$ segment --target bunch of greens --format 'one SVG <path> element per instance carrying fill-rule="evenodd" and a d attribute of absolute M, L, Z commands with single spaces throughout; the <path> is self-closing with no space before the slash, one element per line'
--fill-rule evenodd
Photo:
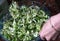
<path fill-rule="evenodd" d="M 1 33 L 5 36 L 4 37 L 11 41 L 28 41 L 32 40 L 36 37 L 38 36 L 38 32 L 40 31 L 42 24 L 42 23 L 46 21 L 47 18 L 48 20 L 49 16 L 45 13 L 47 12 L 43 12 L 45 11 L 43 10 L 38 6 L 33 6 L 35 5 L 29 6 L 23 5 L 19 7 L 18 6 L 15 1 L 14 4 L 13 2 L 9 9 L 11 17 L 10 19 L 5 21 L 4 24 L 4 26 Z"/>

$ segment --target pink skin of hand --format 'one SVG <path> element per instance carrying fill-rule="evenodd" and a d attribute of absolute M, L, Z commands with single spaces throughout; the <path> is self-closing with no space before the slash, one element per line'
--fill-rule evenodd
<path fill-rule="evenodd" d="M 60 32 L 57 32 L 60 31 L 60 13 L 58 14 L 53 16 L 49 19 L 47 21 L 43 26 L 41 32 L 40 30 L 39 34 L 42 40 L 44 40 L 44 38 L 48 41 L 55 40 L 59 34 Z M 57 29 L 58 31 L 56 31 Z M 53 27 L 52 28 L 52 26 L 53 26 Z"/>

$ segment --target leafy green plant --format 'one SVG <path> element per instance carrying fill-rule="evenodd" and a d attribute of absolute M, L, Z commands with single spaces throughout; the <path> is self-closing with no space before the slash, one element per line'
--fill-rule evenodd
<path fill-rule="evenodd" d="M 27 41 L 32 40 L 33 41 L 34 38 L 38 36 L 38 33 L 41 29 L 42 23 L 46 21 L 49 17 L 44 11 L 45 10 L 43 10 L 38 6 L 36 6 L 32 5 L 34 6 L 29 6 L 29 7 L 25 5 L 23 5 L 19 7 L 18 6 L 15 1 L 14 4 L 13 2 L 9 9 L 10 13 L 12 17 L 8 20 L 7 19 L 4 23 L 4 26 L 1 33 L 5 36 L 4 37 L 11 41 Z"/>

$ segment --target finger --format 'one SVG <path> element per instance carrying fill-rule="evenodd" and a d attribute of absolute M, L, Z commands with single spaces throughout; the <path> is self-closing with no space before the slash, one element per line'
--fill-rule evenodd
<path fill-rule="evenodd" d="M 47 40 L 51 40 L 53 37 L 55 40 L 54 36 L 55 38 L 55 34 L 57 37 L 56 33 L 57 35 L 56 31 L 55 31 L 53 29 L 49 30 L 49 31 L 45 36 L 45 37 Z"/>
<path fill-rule="evenodd" d="M 54 36 L 53 34 L 52 40 L 56 40 L 58 38 L 59 34 L 57 32 Z"/>
<path fill-rule="evenodd" d="M 60 37 L 60 36 L 58 37 L 59 39 Z"/>

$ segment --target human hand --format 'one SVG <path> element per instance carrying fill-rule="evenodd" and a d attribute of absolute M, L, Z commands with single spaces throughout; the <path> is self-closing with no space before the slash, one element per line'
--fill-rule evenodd
<path fill-rule="evenodd" d="M 60 41 L 60 37 L 59 37 L 55 40 L 53 41 Z"/>
<path fill-rule="evenodd" d="M 44 41 L 44 37 L 47 41 L 55 40 L 59 34 L 59 32 L 58 32 L 60 29 L 60 20 L 59 16 L 60 18 L 60 13 L 56 15 L 51 17 L 43 26 L 43 27 L 39 34 L 42 40 L 43 39 Z M 58 31 L 57 32 L 57 30 L 58 30 Z"/>

